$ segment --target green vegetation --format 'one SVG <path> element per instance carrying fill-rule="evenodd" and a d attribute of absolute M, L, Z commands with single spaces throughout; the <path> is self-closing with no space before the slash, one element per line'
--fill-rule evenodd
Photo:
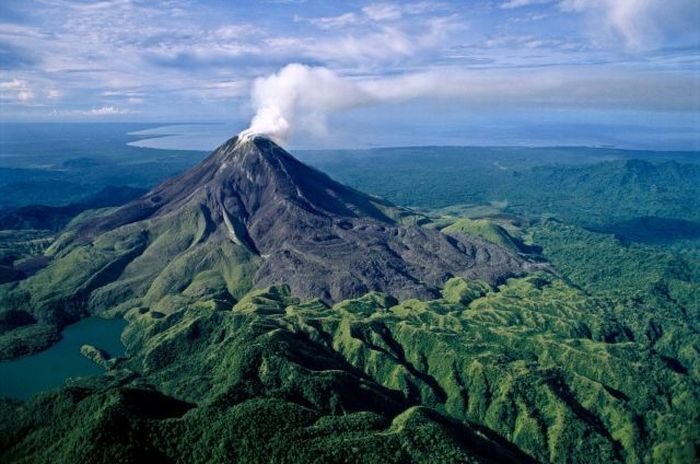
<path fill-rule="evenodd" d="M 595 233 L 576 226 L 564 224 L 556 221 L 547 221 L 531 227 L 528 231 L 531 240 L 543 248 L 543 254 L 576 285 L 595 293 L 609 293 L 619 297 L 624 295 L 635 294 L 639 296 L 667 294 L 672 300 L 676 300 L 680 295 L 673 295 L 674 281 L 681 280 L 697 284 L 700 276 L 697 263 L 671 251 L 637 244 L 625 244 L 610 234 Z"/>
<path fill-rule="evenodd" d="M 551 275 L 539 273 L 492 288 L 483 283 L 454 279 L 447 283 L 442 300 L 423 302 L 411 299 L 400 303 L 376 293 L 328 307 L 317 300 L 301 304 L 284 286 L 255 291 L 223 311 L 191 305 L 166 315 L 135 309 L 126 314 L 129 324 L 123 335 L 130 356 L 117 361 L 107 376 L 76 382 L 55 392 L 40 395 L 24 405 L 6 402 L 1 411 L 0 448 L 2 461 L 107 462 L 147 458 L 183 462 L 206 462 L 225 460 L 296 462 L 482 462 L 526 459 L 512 445 L 541 462 L 692 462 L 700 434 L 700 393 L 696 368 L 681 373 L 647 339 L 636 340 L 627 322 L 617 317 L 616 309 Z"/>
<path fill-rule="evenodd" d="M 6 311 L 22 312 L 24 318 L 0 331 L 0 360 L 38 351 L 57 339 L 61 328 L 76 321 L 87 313 L 107 313 L 117 316 L 134 307 L 146 307 L 166 313 L 174 311 L 188 304 L 208 305 L 229 304 L 241 297 L 252 287 L 252 279 L 260 258 L 251 254 L 245 247 L 227 243 L 230 239 L 219 231 L 207 240 L 200 239 L 209 233 L 204 212 L 198 209 L 184 211 L 175 218 L 165 217 L 143 225 L 132 224 L 102 235 L 95 242 L 66 245 L 67 240 L 76 232 L 71 228 L 45 249 L 43 260 L 45 268 L 30 278 L 0 285 L 0 325 Z M 41 326 L 41 333 L 54 332 L 52 336 L 36 337 L 31 325 L 37 321 Z"/>
<path fill-rule="evenodd" d="M 43 266 L 43 261 L 40 257 L 42 256 L 44 251 L 48 248 L 54 239 L 50 231 L 42 230 L 25 230 L 21 231 L 13 230 L 0 230 L 0 285 L 4 283 L 16 281 L 24 278 Z"/>
<path fill-rule="evenodd" d="M 517 253 L 522 251 L 522 247 L 515 241 L 503 227 L 491 221 L 483 219 L 477 219 L 461 218 L 446 227 L 441 229 L 443 233 L 452 234 L 456 234 L 460 233 L 477 236 L 496 244 L 513 252 Z"/>
<path fill-rule="evenodd" d="M 80 351 L 81 354 L 99 366 L 105 369 L 111 369 L 110 356 L 101 349 L 89 344 L 85 344 L 81 346 Z"/>
<path fill-rule="evenodd" d="M 645 341 L 666 357 L 666 362 L 681 372 L 691 372 L 696 379 L 700 374 L 700 262 L 692 258 L 688 259 L 674 252 L 649 246 L 622 243 L 611 235 L 590 232 L 578 227 L 549 221 L 530 228 L 531 238 L 543 247 L 543 255 L 562 272 L 571 283 L 585 290 L 615 311 L 615 317 L 625 323 L 633 339 Z"/>
<path fill-rule="evenodd" d="M 260 258 L 211 230 L 205 210 L 192 208 L 100 235 L 92 244 L 69 241 L 73 228 L 57 239 L 49 230 L 0 231 L 0 359 L 35 352 L 59 339 L 59 328 L 91 312 L 123 317 L 129 322 L 122 335 L 128 354 L 114 357 L 83 341 L 80 353 L 108 370 L 101 376 L 69 380 L 63 388 L 42 393 L 25 402 L 0 398 L 0 462 L 102 463 L 123 462 L 397 462 L 555 462 L 694 463 L 700 456 L 700 166 L 686 155 L 575 148 L 540 149 L 430 147 L 303 155 L 309 161 L 355 187 L 422 210 L 386 209 L 399 222 L 437 228 L 447 234 L 472 234 L 535 261 L 548 261 L 547 270 L 507 280 L 495 288 L 483 281 L 452 278 L 445 283 L 439 300 L 401 300 L 376 292 L 329 306 L 319 300 L 299 301 L 285 285 L 252 290 Z M 22 187 L 53 184 L 64 202 L 89 195 L 113 172 L 117 178 L 132 170 L 143 151 L 117 148 L 102 160 L 83 157 L 89 146 L 59 155 L 58 145 L 52 162 L 66 171 L 0 169 L 11 174 L 0 188 L 7 205 L 23 204 Z M 144 186 L 192 161 L 182 154 L 155 170 L 163 160 L 156 150 L 144 162 L 132 185 Z M 59 217 L 73 226 L 109 210 L 90 210 Z M 36 224 L 31 208 L 19 215 L 22 226 Z"/>
<path fill-rule="evenodd" d="M 502 212 L 519 214 L 529 218 L 554 217 L 569 223 L 624 233 L 639 220 L 646 226 L 656 224 L 657 234 L 643 239 L 700 239 L 700 166 L 694 153 L 682 154 L 579 148 L 420 147 L 416 148 L 391 148 L 360 151 L 344 151 L 303 154 L 305 159 L 342 181 L 360 190 L 381 196 L 400 205 L 432 209 L 452 207 L 462 203 L 470 210 L 461 213 L 471 217 L 481 217 Z M 629 237 L 637 240 L 639 236 L 632 232 Z"/>

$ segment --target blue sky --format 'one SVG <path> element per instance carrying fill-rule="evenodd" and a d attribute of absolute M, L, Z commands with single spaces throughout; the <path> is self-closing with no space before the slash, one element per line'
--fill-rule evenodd
<path fill-rule="evenodd" d="M 243 130 L 257 107 L 250 94 L 256 78 L 268 76 L 292 62 L 327 69 L 336 78 L 370 88 L 374 98 L 350 104 L 323 101 L 323 110 L 303 106 L 296 111 L 312 112 L 321 120 L 322 132 L 301 124 L 291 140 L 318 140 L 321 145 L 353 145 L 353 134 L 391 134 L 394 141 L 422 130 L 453 134 L 454 143 L 469 139 L 458 134 L 493 134 L 513 143 L 542 143 L 528 140 L 528 134 L 546 130 L 572 133 L 596 126 L 599 136 L 588 143 L 626 144 L 611 128 L 657 134 L 650 148 L 700 148 L 700 7 L 697 0 L 508 0 L 381 2 L 296 0 L 242 1 L 136 1 L 3 0 L 0 6 L 0 119 L 4 121 L 223 121 Z M 300 91 L 300 99 L 315 98 L 314 81 Z M 381 135 L 366 135 L 359 144 L 381 143 Z M 509 130 L 492 132 L 499 126 Z"/>

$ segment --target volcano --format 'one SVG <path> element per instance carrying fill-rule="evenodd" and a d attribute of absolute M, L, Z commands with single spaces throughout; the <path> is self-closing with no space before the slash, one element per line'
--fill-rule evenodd
<path fill-rule="evenodd" d="M 293 295 L 304 300 L 319 298 L 328 304 L 379 290 L 400 300 L 437 298 L 439 289 L 450 277 L 459 276 L 494 283 L 526 271 L 532 264 L 502 248 L 469 235 L 449 235 L 418 225 L 424 218 L 409 210 L 342 185 L 316 169 L 303 164 L 271 140 L 260 136 L 231 138 L 197 166 L 177 178 L 165 182 L 141 198 L 70 229 L 49 250 L 52 262 L 43 270 L 18 284 L 8 305 L 28 300 L 36 318 L 52 324 L 87 313 L 143 307 L 169 313 L 190 302 L 231 303 L 253 288 L 286 283 Z"/>

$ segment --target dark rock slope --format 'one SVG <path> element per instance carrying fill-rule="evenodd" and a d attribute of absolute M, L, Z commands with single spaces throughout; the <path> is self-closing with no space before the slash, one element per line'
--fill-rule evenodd
<path fill-rule="evenodd" d="M 235 244 L 243 246 L 263 260 L 253 279 L 256 287 L 285 282 L 301 298 L 319 297 L 328 302 L 361 295 L 371 290 L 379 290 L 400 298 L 436 296 L 435 290 L 454 274 L 493 282 L 520 272 L 526 267 L 523 261 L 502 249 L 474 238 L 464 236 L 456 238 L 412 225 L 402 226 L 395 219 L 406 213 L 383 201 L 354 190 L 334 181 L 326 175 L 302 163 L 268 139 L 258 137 L 250 140 L 231 139 L 200 165 L 180 178 L 167 182 L 144 197 L 127 205 L 112 215 L 86 225 L 79 232 L 79 240 L 93 240 L 95 236 L 134 222 L 168 217 L 183 210 L 200 209 L 206 223 L 206 230 L 199 239 L 206 240 L 218 231 Z"/>

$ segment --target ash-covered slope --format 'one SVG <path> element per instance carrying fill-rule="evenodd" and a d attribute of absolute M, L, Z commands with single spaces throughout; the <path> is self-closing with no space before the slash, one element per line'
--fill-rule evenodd
<path fill-rule="evenodd" d="M 485 279 L 491 283 L 523 272 L 530 265 L 506 250 L 466 234 L 450 236 L 414 225 L 402 225 L 412 213 L 337 183 L 324 174 L 300 162 L 276 144 L 263 137 L 243 139 L 233 137 L 198 166 L 106 216 L 90 221 L 66 233 L 52 248 L 53 262 L 38 274 L 20 283 L 6 299 L 5 309 L 14 309 L 28 299 L 37 319 L 50 323 L 126 305 L 123 309 L 140 305 L 166 312 L 175 311 L 180 303 L 199 301 L 232 301 L 251 288 L 287 283 L 295 296 L 305 299 L 318 297 L 329 303 L 358 296 L 375 289 L 400 299 L 437 297 L 437 289 L 451 276 Z"/>

